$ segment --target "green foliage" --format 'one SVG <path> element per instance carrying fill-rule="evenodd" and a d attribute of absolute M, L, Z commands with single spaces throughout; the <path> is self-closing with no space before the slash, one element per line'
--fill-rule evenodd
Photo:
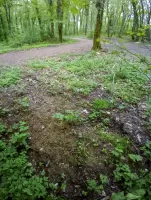
<path fill-rule="evenodd" d="M 87 187 L 88 191 L 99 193 L 103 190 L 105 189 L 103 188 L 107 185 L 105 184 L 108 184 L 108 177 L 106 175 L 102 175 L 102 173 L 99 178 L 98 184 L 97 181 L 93 179 L 91 180 L 87 180 Z"/>
<path fill-rule="evenodd" d="M 135 167 L 134 162 L 136 165 L 139 161 L 141 163 L 143 158 L 142 156 L 133 154 L 128 154 L 128 156 L 131 160 L 133 163 L 133 165 L 128 164 L 124 163 L 126 160 L 126 154 L 125 156 L 125 160 L 124 158 L 122 162 L 121 155 L 125 155 L 121 151 L 118 155 L 113 153 L 113 154 L 116 158 L 119 157 L 120 162 L 117 162 L 116 167 L 116 168 L 114 171 L 114 176 L 115 180 L 121 184 L 124 189 L 124 192 L 120 192 L 112 195 L 112 200 L 121 200 L 119 199 L 127 200 L 136 199 L 143 200 L 150 199 L 151 195 L 150 191 L 151 179 L 151 174 L 149 170 L 146 169 L 145 170 L 143 165 L 136 171 L 134 165 Z M 143 154 L 145 157 L 145 159 L 151 159 L 151 143 L 149 140 L 144 147 L 142 147 Z"/>
<path fill-rule="evenodd" d="M 29 98 L 28 97 L 25 97 L 21 98 L 18 102 L 21 106 L 25 109 L 29 108 Z"/>
<path fill-rule="evenodd" d="M 94 32 L 92 31 L 90 31 L 87 36 L 88 39 L 93 39 L 94 35 Z"/>
<path fill-rule="evenodd" d="M 0 117 L 5 116 L 9 111 L 9 110 L 5 108 L 1 108 L 0 106 Z"/>
<path fill-rule="evenodd" d="M 64 114 L 58 113 L 54 114 L 53 117 L 53 118 L 58 119 L 62 121 L 64 121 L 70 123 L 74 123 L 81 122 L 82 121 L 81 114 L 77 111 L 75 112 L 70 110 L 66 110 Z"/>
<path fill-rule="evenodd" d="M 32 68 L 36 70 L 38 70 L 46 68 L 49 66 L 47 62 L 48 61 L 42 60 L 32 60 L 28 62 L 27 65 L 27 66 Z"/>
<path fill-rule="evenodd" d="M 0 121 L 0 134 L 4 134 L 6 131 L 6 126 L 2 123 Z"/>
<path fill-rule="evenodd" d="M 27 153 L 27 140 L 28 136 L 27 129 L 28 128 L 25 122 L 20 122 L 20 124 L 16 124 L 13 128 L 14 131 L 14 129 L 18 129 L 19 133 L 14 133 L 9 140 L 5 141 L 1 139 L 0 142 L 0 163 L 1 161 L 0 170 L 0 175 L 1 179 L 0 186 L 0 199 L 7 199 L 9 198 L 18 200 L 22 198 L 25 199 L 32 199 L 45 198 L 47 193 L 48 182 L 47 178 L 43 176 L 39 176 L 35 175 L 35 172 L 28 160 Z M 22 147 L 23 148 L 18 148 L 18 147 Z"/>
<path fill-rule="evenodd" d="M 4 87 L 12 85 L 17 84 L 19 80 L 20 80 L 22 76 L 21 69 L 20 69 L 16 67 L 12 68 L 10 68 L 3 70 L 1 74 L 0 75 L 0 87 Z"/>
<path fill-rule="evenodd" d="M 97 180 L 88 180 L 87 183 L 88 186 L 87 187 L 88 190 L 92 192 L 100 193 L 103 189 L 103 185 L 98 185 L 96 181 Z"/>
<path fill-rule="evenodd" d="M 95 99 L 92 103 L 92 108 L 98 111 L 100 110 L 107 109 L 111 108 L 112 107 L 112 103 L 109 101 L 105 99 Z"/>
<path fill-rule="evenodd" d="M 85 142 L 80 140 L 78 140 L 77 143 L 77 151 L 78 155 L 84 158 L 85 158 L 89 155 L 88 154 Z"/>
<path fill-rule="evenodd" d="M 144 156 L 148 158 L 150 161 L 151 159 L 151 141 L 150 141 L 146 143 L 144 147 L 140 148 L 143 150 L 144 154 Z"/>

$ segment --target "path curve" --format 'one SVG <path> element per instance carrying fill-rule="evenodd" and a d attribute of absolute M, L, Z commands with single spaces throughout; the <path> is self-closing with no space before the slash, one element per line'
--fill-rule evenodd
<path fill-rule="evenodd" d="M 73 44 L 63 44 L 58 46 L 52 47 L 45 47 L 32 49 L 23 51 L 11 52 L 3 54 L 0 55 L 0 64 L 17 65 L 21 65 L 25 63 L 29 60 L 32 59 L 41 58 L 45 58 L 61 54 L 68 53 L 78 53 L 87 52 L 91 50 L 92 46 L 92 40 L 84 39 L 77 39 L 77 42 Z"/>
<path fill-rule="evenodd" d="M 78 38 L 76 43 L 72 44 L 63 44 L 58 46 L 52 47 L 45 47 L 32 49 L 23 51 L 11 52 L 3 54 L 0 54 L 0 64 L 13 65 L 22 65 L 31 59 L 35 59 L 42 58 L 42 59 L 61 54 L 68 53 L 83 53 L 87 52 L 91 50 L 93 41 L 89 39 L 79 38 L 81 39 Z M 122 44 L 118 42 L 118 39 L 111 39 L 112 41 L 113 42 L 119 45 L 124 46 L 130 51 L 133 53 L 142 54 L 140 55 L 149 56 L 147 57 L 151 56 L 151 48 L 147 48 L 142 44 L 141 43 L 139 44 L 131 42 L 124 43 Z M 107 44 L 102 44 L 102 47 L 110 51 L 110 50 L 114 50 L 117 49 L 114 45 L 105 43 Z"/>

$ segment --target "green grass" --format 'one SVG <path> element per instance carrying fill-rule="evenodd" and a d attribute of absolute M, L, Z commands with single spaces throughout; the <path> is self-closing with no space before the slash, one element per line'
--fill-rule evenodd
<path fill-rule="evenodd" d="M 130 145 L 130 140 L 129 142 L 128 138 L 118 135 L 120 134 L 114 133 L 115 134 L 108 132 L 107 132 L 103 130 L 101 130 L 99 134 L 101 141 L 103 141 L 109 144 L 109 143 L 113 145 L 115 147 L 118 145 L 116 144 L 120 144 L 124 147 L 128 147 L 129 143 Z"/>
<path fill-rule="evenodd" d="M 17 51 L 28 50 L 34 48 L 49 47 L 54 47 L 60 45 L 61 45 L 59 41 L 47 41 L 45 42 L 41 42 L 33 44 L 25 44 L 18 46 L 14 44 L 16 43 L 11 42 L 5 43 L 7 42 L 3 43 L 0 43 L 0 54 L 9 53 L 7 52 L 13 51 Z M 63 43 L 61 44 L 71 44 L 76 42 L 76 40 L 72 39 L 64 39 Z"/>
<path fill-rule="evenodd" d="M 0 70 L 0 87 L 6 87 L 17 84 L 19 80 L 20 80 L 22 76 L 22 72 L 20 68 L 16 67 L 10 67 L 12 68 L 7 68 L 2 70 L 1 72 Z"/>
<path fill-rule="evenodd" d="M 149 92 L 148 89 L 144 89 L 145 85 L 148 80 L 144 73 L 142 72 L 143 64 L 131 61 L 132 62 L 128 63 L 124 60 L 119 59 L 118 55 L 114 55 L 110 54 L 99 55 L 94 52 L 90 52 L 83 55 L 65 55 L 58 58 L 53 58 L 49 60 L 36 60 L 32 61 L 27 64 L 28 66 L 33 68 L 38 69 L 49 67 L 54 70 L 58 72 L 57 80 L 62 84 L 66 86 L 67 89 L 71 89 L 75 93 L 82 93 L 86 95 L 90 93 L 101 84 L 105 90 L 109 92 L 112 97 L 116 100 L 121 99 L 126 102 L 131 103 L 136 103 L 144 96 Z"/>

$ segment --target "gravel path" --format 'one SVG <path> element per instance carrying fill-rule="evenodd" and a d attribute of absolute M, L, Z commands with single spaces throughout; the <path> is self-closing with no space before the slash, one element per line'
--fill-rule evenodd
<path fill-rule="evenodd" d="M 92 40 L 86 39 L 77 39 L 77 42 L 73 44 L 65 44 L 54 47 L 46 47 L 28 50 L 15 52 L 11 52 L 3 54 L 0 55 L 0 64 L 17 65 L 22 65 L 28 61 L 29 60 L 35 58 L 33 59 L 40 58 L 45 58 L 53 56 L 60 54 L 69 53 L 81 53 L 90 51 L 92 47 Z M 130 42 L 122 44 L 121 44 L 116 40 L 118 39 L 113 39 L 112 41 L 119 45 L 123 45 L 129 50 L 133 53 L 141 54 L 147 56 L 151 56 L 151 49 L 150 49 L 146 47 L 141 44 L 138 44 Z M 108 44 L 102 44 L 103 48 L 110 50 L 116 49 L 114 45 Z"/>

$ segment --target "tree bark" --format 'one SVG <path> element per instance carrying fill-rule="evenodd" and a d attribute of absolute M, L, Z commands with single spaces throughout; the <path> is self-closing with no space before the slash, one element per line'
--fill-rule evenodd
<path fill-rule="evenodd" d="M 63 40 L 63 0 L 57 0 L 57 10 L 58 22 L 58 26 L 59 40 L 62 44 Z"/>
<path fill-rule="evenodd" d="M 52 16 L 51 15 L 50 24 L 50 37 L 53 38 L 55 37 L 54 28 L 53 14 L 53 0 L 48 0 L 49 7 L 49 11 Z"/>
<path fill-rule="evenodd" d="M 133 31 L 132 40 L 138 41 L 139 40 L 139 36 L 137 35 L 139 26 L 139 21 L 137 9 L 137 2 L 134 0 L 132 0 L 132 4 L 134 16 L 133 22 L 132 33 Z"/>
<path fill-rule="evenodd" d="M 89 17 L 89 2 L 87 6 L 86 4 L 85 12 L 86 14 L 86 18 L 85 31 L 85 35 L 87 35 L 88 31 Z"/>
<path fill-rule="evenodd" d="M 101 49 L 101 37 L 100 39 L 102 25 L 103 19 L 103 15 L 105 0 L 97 0 L 96 4 L 97 12 L 96 24 L 95 29 L 93 43 L 93 47 L 92 49 L 96 51 Z"/>

